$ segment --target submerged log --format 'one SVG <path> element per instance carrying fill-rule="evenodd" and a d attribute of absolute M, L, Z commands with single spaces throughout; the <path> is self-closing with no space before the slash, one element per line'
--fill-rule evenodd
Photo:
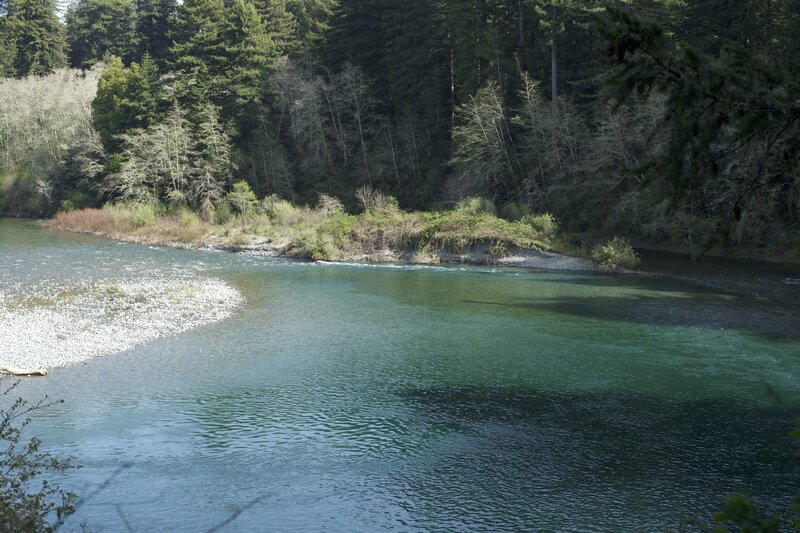
<path fill-rule="evenodd" d="M 28 369 L 18 368 L 12 367 L 0 366 L 0 372 L 4 372 L 16 376 L 47 376 L 47 370 L 37 369 Z"/>

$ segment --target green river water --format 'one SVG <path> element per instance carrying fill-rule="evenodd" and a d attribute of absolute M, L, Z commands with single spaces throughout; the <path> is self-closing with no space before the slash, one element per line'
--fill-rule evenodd
<path fill-rule="evenodd" d="M 644 269 L 663 275 L 627 276 L 450 266 L 432 267 L 313 264 L 235 254 L 153 248 L 49 231 L 34 222 L 0 219 L 0 284 L 7 287 L 176 273 L 223 279 L 238 288 L 247 300 L 228 320 L 24 381 L 18 391 L 31 401 L 47 395 L 65 402 L 37 414 L 31 429 L 51 452 L 74 456 L 82 468 L 54 478 L 60 484 L 87 496 L 125 463 L 131 464 L 81 507 L 70 528 L 85 520 L 94 531 L 203 531 L 227 519 L 236 507 L 256 502 L 220 531 L 674 531 L 685 518 L 709 519 L 731 491 L 747 492 L 768 509 L 785 510 L 800 481 L 792 462 L 793 445 L 788 435 L 800 406 L 800 290 L 798 269 L 712 259 L 695 266 L 677 255 L 645 254 Z"/>

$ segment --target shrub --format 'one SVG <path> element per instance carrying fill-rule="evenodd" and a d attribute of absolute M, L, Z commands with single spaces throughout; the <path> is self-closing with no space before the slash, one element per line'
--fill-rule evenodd
<path fill-rule="evenodd" d="M 344 211 L 344 207 L 342 203 L 339 199 L 323 194 L 319 194 L 317 204 L 317 209 L 328 217 L 345 212 Z"/>
<path fill-rule="evenodd" d="M 200 220 L 199 216 L 195 213 L 187 209 L 182 209 L 178 214 L 177 218 L 179 225 L 183 228 L 187 228 L 195 226 L 200 224 Z"/>
<path fill-rule="evenodd" d="M 500 211 L 500 215 L 504 218 L 511 221 L 517 221 L 530 214 L 530 209 L 526 206 L 513 202 L 508 202 L 501 207 Z"/>
<path fill-rule="evenodd" d="M 228 242 L 231 246 L 238 247 L 243 247 L 251 244 L 251 240 L 245 232 L 241 231 L 234 231 L 234 233 L 229 237 Z"/>
<path fill-rule="evenodd" d="M 94 199 L 88 194 L 82 191 L 73 191 L 65 196 L 59 207 L 59 211 L 72 211 L 85 208 L 90 207 L 94 204 Z"/>
<path fill-rule="evenodd" d="M 254 209 L 257 204 L 257 199 L 255 194 L 251 189 L 249 185 L 246 181 L 242 180 L 234 184 L 231 191 L 227 194 L 226 198 L 232 209 L 241 216 L 245 217 Z"/>
<path fill-rule="evenodd" d="M 495 215 L 496 213 L 496 209 L 494 203 L 490 200 L 477 196 L 462 200 L 457 204 L 456 211 L 476 215 L 485 213 Z"/>
<path fill-rule="evenodd" d="M 548 213 L 534 215 L 534 214 L 524 216 L 520 221 L 532 227 L 539 237 L 540 239 L 553 240 L 557 235 L 560 228 L 558 222 L 552 214 Z"/>
<path fill-rule="evenodd" d="M 323 234 L 311 229 L 303 232 L 296 241 L 292 243 L 289 253 L 291 256 L 315 260 L 316 261 L 328 261 L 337 259 L 337 255 L 332 236 Z"/>
<path fill-rule="evenodd" d="M 0 468 L 2 472 L 0 479 L 0 531 L 49 531 L 62 523 L 63 519 L 75 512 L 76 494 L 64 490 L 40 478 L 43 471 L 60 472 L 74 467 L 69 459 L 60 459 L 40 450 L 40 441 L 35 437 L 26 443 L 21 442 L 22 431 L 30 421 L 29 415 L 34 411 L 52 404 L 43 400 L 31 405 L 22 399 L 18 399 L 10 407 L 0 410 L 0 440 L 3 446 L 3 452 L 0 456 Z M 5 388 L 0 395 L 6 399 L 19 382 Z M 56 522 L 54 526 L 47 523 L 47 518 L 55 515 Z"/>
<path fill-rule="evenodd" d="M 126 206 L 133 227 L 137 229 L 151 226 L 155 223 L 158 213 L 155 205 L 147 203 L 133 203 Z"/>
<path fill-rule="evenodd" d="M 488 254 L 491 259 L 496 259 L 504 257 L 508 255 L 508 247 L 506 242 L 499 241 L 491 244 L 488 250 Z"/>
<path fill-rule="evenodd" d="M 319 217 L 317 212 L 307 207 L 296 207 L 289 202 L 281 199 L 274 195 L 263 199 L 261 209 L 276 224 L 285 226 L 310 225 L 315 223 Z"/>
<path fill-rule="evenodd" d="M 636 267 L 640 261 L 635 251 L 627 239 L 620 237 L 616 237 L 606 243 L 595 246 L 592 252 L 592 258 L 596 265 L 605 270 L 613 270 L 619 268 L 626 268 L 630 269 Z"/>
<path fill-rule="evenodd" d="M 230 204 L 225 200 L 216 205 L 213 213 L 212 220 L 215 224 L 223 225 L 229 222 L 233 216 Z"/>
<path fill-rule="evenodd" d="M 398 202 L 395 198 L 384 194 L 384 193 L 369 186 L 363 186 L 358 188 L 355 194 L 356 198 L 362 207 L 364 212 L 377 212 L 393 210 L 399 210 Z"/>

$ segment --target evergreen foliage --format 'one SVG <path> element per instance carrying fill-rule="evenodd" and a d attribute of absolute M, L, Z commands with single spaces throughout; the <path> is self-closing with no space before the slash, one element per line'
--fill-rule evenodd
<path fill-rule="evenodd" d="M 13 48 L 15 56 L 12 63 L 14 74 L 19 77 L 48 74 L 65 65 L 65 33 L 63 25 L 56 16 L 54 0 L 14 0 L 8 9 L 7 19 L 4 25 L 9 28 L 6 35 Z"/>
<path fill-rule="evenodd" d="M 760 217 L 778 214 L 790 223 L 800 220 L 800 174 L 797 169 L 800 158 L 800 64 L 786 56 L 753 54 L 732 43 L 727 44 L 716 58 L 699 54 L 691 48 L 670 43 L 660 27 L 644 23 L 621 11 L 611 10 L 607 35 L 612 41 L 607 52 L 617 66 L 609 81 L 612 88 L 611 98 L 618 105 L 626 102 L 631 94 L 648 95 L 656 92 L 667 97 L 660 127 L 670 133 L 662 152 L 643 166 L 644 174 L 661 187 L 674 204 L 705 205 L 708 213 L 720 219 L 720 232 L 716 237 L 728 245 L 735 225 L 741 222 L 751 227 Z"/>
<path fill-rule="evenodd" d="M 172 44 L 172 35 L 177 9 L 177 0 L 135 0 L 135 23 L 134 50 L 133 59 L 139 61 L 146 54 L 153 58 L 159 65 L 163 65 L 168 55 L 169 49 Z"/>
<path fill-rule="evenodd" d="M 288 10 L 284 0 L 255 0 L 254 4 L 263 21 L 267 36 L 277 49 L 278 52 L 283 54 L 295 50 L 299 44 L 297 37 L 297 22 L 292 12 Z"/>
<path fill-rule="evenodd" d="M 297 23 L 297 31 L 298 44 L 302 50 L 309 51 L 320 45 L 330 27 L 330 23 L 339 0 L 289 0 L 286 4 L 286 8 L 294 17 Z"/>
<path fill-rule="evenodd" d="M 81 0 L 69 10 L 66 16 L 70 66 L 77 68 L 88 68 L 97 63 L 109 54 L 124 58 L 129 57 L 133 51 L 134 35 L 134 7 L 130 0 Z"/>
<path fill-rule="evenodd" d="M 146 128 L 160 119 L 163 108 L 162 101 L 163 97 L 157 67 L 151 58 L 146 55 L 141 64 L 133 63 L 127 69 L 119 58 L 113 55 L 99 77 L 97 94 L 92 104 L 94 126 L 107 150 L 112 153 L 120 146 L 117 136 L 135 128 Z"/>

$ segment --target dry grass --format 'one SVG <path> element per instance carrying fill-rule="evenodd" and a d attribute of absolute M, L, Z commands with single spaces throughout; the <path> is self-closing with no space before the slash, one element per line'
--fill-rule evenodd
<path fill-rule="evenodd" d="M 110 209 L 98 209 L 90 208 L 88 209 L 78 210 L 66 212 L 59 212 L 47 225 L 52 228 L 69 231 L 87 233 L 92 233 L 104 235 L 112 235 L 132 232 L 134 229 L 132 221 L 129 218 L 116 216 Z"/>
<path fill-rule="evenodd" d="M 140 229 L 138 233 L 149 240 L 156 242 L 175 242 L 189 244 L 196 244 L 201 242 L 207 233 L 208 225 L 201 222 L 195 224 L 187 225 L 182 224 L 179 218 L 175 216 L 163 216 L 158 218 L 152 226 L 146 228 Z"/>
<path fill-rule="evenodd" d="M 196 217 L 188 217 L 182 213 L 157 216 L 154 207 L 145 205 L 121 206 L 108 205 L 101 209 L 86 209 L 67 212 L 59 212 L 48 224 L 51 228 L 69 231 L 95 234 L 113 237 L 137 237 L 148 242 L 160 243 L 175 242 L 191 244 L 201 242 L 208 231 L 209 225 L 202 222 Z"/>

